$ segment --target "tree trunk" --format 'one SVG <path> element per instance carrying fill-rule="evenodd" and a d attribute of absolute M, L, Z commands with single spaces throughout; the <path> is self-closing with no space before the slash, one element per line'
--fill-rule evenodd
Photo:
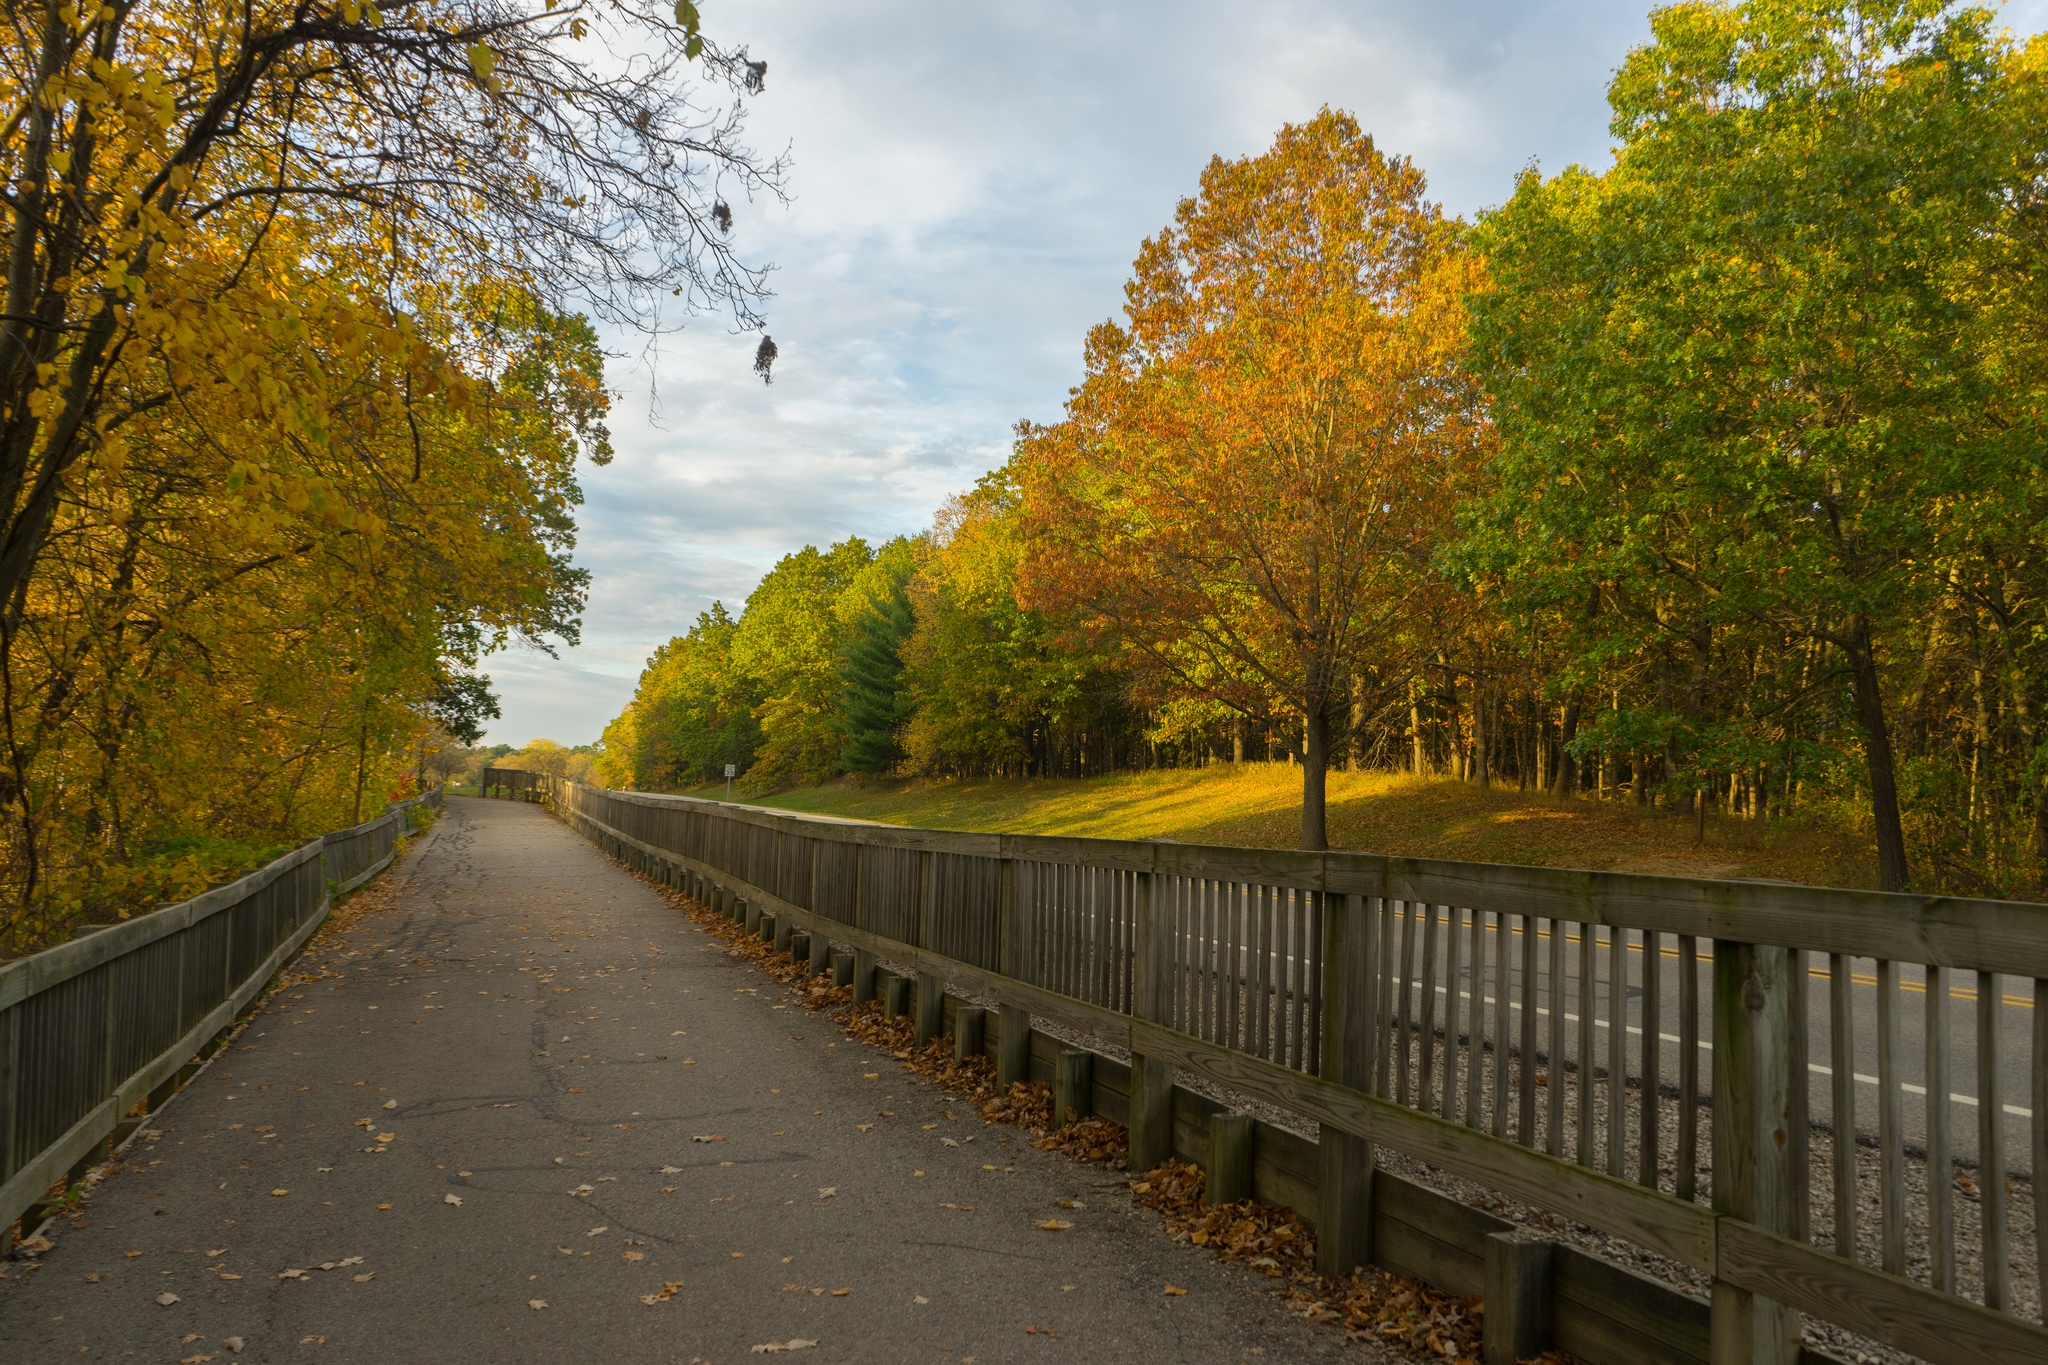
<path fill-rule="evenodd" d="M 1575 692 L 1565 703 L 1561 722 L 1558 758 L 1553 780 L 1553 792 L 1565 796 L 1576 795 L 1578 780 L 1578 765 L 1569 748 L 1575 738 L 1579 722 L 1581 701 Z"/>
<path fill-rule="evenodd" d="M 1302 763 L 1303 791 L 1301 826 L 1301 849 L 1309 851 L 1322 851 L 1328 848 L 1326 828 L 1326 779 L 1329 760 L 1329 717 L 1323 708 L 1311 706 L 1304 726 Z"/>
<path fill-rule="evenodd" d="M 1848 652 L 1852 673 L 1854 700 L 1858 719 L 1866 736 L 1867 769 L 1871 792 L 1871 805 L 1878 848 L 1878 871 L 1881 891 L 1905 891 L 1909 873 L 1896 788 L 1895 769 L 1878 670 L 1873 654 L 1868 619 L 1858 619 Z"/>
<path fill-rule="evenodd" d="M 1420 777 L 1428 775 L 1429 766 L 1418 698 L 1411 696 L 1409 711 L 1413 767 L 1416 776 Z"/>
<path fill-rule="evenodd" d="M 354 798 L 351 825 L 361 823 L 362 800 L 365 781 L 365 774 L 367 743 L 367 722 L 366 717 L 359 726 L 358 764 L 354 789 Z"/>
<path fill-rule="evenodd" d="M 1481 787 L 1487 786 L 1489 777 L 1489 710 L 1487 698 L 1475 688 L 1472 693 L 1470 706 L 1472 739 L 1467 769 L 1467 781 Z"/>

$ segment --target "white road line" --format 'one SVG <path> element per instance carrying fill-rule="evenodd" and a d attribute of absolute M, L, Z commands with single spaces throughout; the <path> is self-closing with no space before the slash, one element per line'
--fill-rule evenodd
<path fill-rule="evenodd" d="M 2032 1109 L 2004 1103 L 2001 1108 L 2007 1116 L 2030 1120 L 2034 1117 Z M 1979 1108 L 1979 1100 L 1976 1096 L 1950 1092 L 1950 1102 Z M 1908 1082 L 1900 1082 L 1901 1089 L 1906 1093 L 1924 1096 L 1928 1093 L 1925 1087 Z M 1860 1073 L 1851 1073 L 1855 1081 L 1875 1087 L 1879 1084 L 1878 1078 Z M 1809 1072 L 1832 1077 L 1832 1068 L 1815 1063 L 1808 1063 Z M 1660 1041 L 1678 1045 L 1683 1043 L 1678 1036 L 1659 1031 Z M 1699 1050 L 1711 1053 L 1711 1042 L 1701 1038 L 1696 1045 Z M 1643 1031 L 1639 1026 L 1627 1025 L 1624 1031 L 1640 1037 Z M 1595 1028 L 1612 1028 L 1609 1020 L 1595 1018 Z M 1496 997 L 1480 997 L 1482 1006 L 1492 1006 L 1496 1001 Z M 1578 1023 L 1579 1016 L 1567 1011 L 1563 1017 L 1569 1022 Z M 1510 1010 L 1521 1010 L 1521 1002 L 1510 999 Z M 1473 999 L 1471 992 L 1459 991 L 1462 1000 Z M 1449 994 L 1445 986 L 1436 986 L 1437 994 Z M 1538 1007 L 1537 1014 L 1542 1017 L 1550 1012 L 1545 1008 Z"/>

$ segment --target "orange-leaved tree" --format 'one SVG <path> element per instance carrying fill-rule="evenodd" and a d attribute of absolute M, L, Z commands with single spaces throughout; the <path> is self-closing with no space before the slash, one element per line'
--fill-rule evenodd
<path fill-rule="evenodd" d="M 1285 126 L 1267 154 L 1206 167 L 1198 196 L 1180 203 L 1173 226 L 1145 243 L 1127 288 L 1126 323 L 1104 322 L 1088 334 L 1085 377 L 1056 425 L 1020 424 L 1015 463 L 1031 545 L 1019 574 L 1019 597 L 1089 635 L 1120 641 L 1140 663 L 1141 684 L 1154 695 L 1215 702 L 1278 734 L 1303 765 L 1302 847 L 1327 847 L 1323 789 L 1332 751 L 1395 700 L 1444 613 L 1457 611 L 1457 594 L 1431 570 L 1458 489 L 1491 440 L 1478 392 L 1463 368 L 1465 297 L 1481 275 L 1457 224 L 1424 198 L 1424 177 L 1407 159 L 1383 155 L 1349 115 L 1325 110 L 1305 124 Z"/>

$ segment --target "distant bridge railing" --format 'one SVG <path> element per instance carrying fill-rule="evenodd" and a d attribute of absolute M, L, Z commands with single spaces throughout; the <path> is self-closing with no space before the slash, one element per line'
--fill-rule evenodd
<path fill-rule="evenodd" d="M 123 1140 L 138 1126 L 137 1105 L 151 1113 L 194 1073 L 243 1009 L 324 920 L 333 895 L 355 889 L 391 864 L 399 838 L 415 827 L 420 810 L 443 805 L 439 790 L 392 805 L 372 821 L 318 837 L 245 877 L 193 897 L 88 933 L 58 946 L 0 966 L 0 1250 L 15 1220 L 39 1205 L 60 1178 L 76 1179 L 112 1144 Z"/>
<path fill-rule="evenodd" d="M 546 774 L 520 769 L 491 767 L 483 770 L 479 780 L 480 794 L 487 796 L 496 795 L 538 801 L 544 796 L 549 779 Z"/>
<path fill-rule="evenodd" d="M 1315 1218 L 1325 1274 L 1372 1262 L 1375 1143 L 1711 1276 L 1711 1329 L 1696 1355 L 1651 1342 L 1659 1324 L 1635 1323 L 1633 1344 L 1557 1342 L 1583 1357 L 1789 1364 L 1800 1357 L 1798 1311 L 1935 1362 L 2048 1361 L 2048 1272 L 2039 1229 L 2048 1225 L 2048 907 L 2030 904 L 1388 857 L 935 831 L 816 820 L 695 799 L 599 790 L 561 779 L 496 772 L 506 790 L 536 794 L 601 846 L 671 884 L 776 917 L 778 935 L 807 932 L 815 971 L 838 943 L 918 970 L 921 1032 L 942 1013 L 944 983 L 1002 1002 L 1004 1019 L 1027 1012 L 1128 1045 L 1131 1168 L 1142 1171 L 1173 1152 L 1175 1067 L 1319 1122 Z M 2008 1195 L 2007 1126 L 2030 1151 L 2031 1200 Z M 2032 1079 L 2005 1075 L 2006 1011 L 2017 1017 Z M 1952 1160 L 1959 1135 L 1977 1150 L 1973 1181 Z M 1844 1160 L 1822 1159 L 1831 1131 L 1843 1134 Z M 1903 1042 L 1907 1017 L 1916 1016 L 1922 1057 Z M 1964 1074 L 1974 1076 L 1975 1097 L 1949 1095 Z"/>

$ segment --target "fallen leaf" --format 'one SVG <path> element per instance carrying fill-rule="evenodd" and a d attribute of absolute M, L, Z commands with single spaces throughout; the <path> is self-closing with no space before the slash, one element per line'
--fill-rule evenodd
<path fill-rule="evenodd" d="M 1071 1222 L 1055 1218 L 1036 1222 L 1034 1225 L 1044 1230 L 1053 1231 L 1065 1230 L 1073 1226 Z"/>
<path fill-rule="evenodd" d="M 868 1080 L 872 1080 L 879 1079 L 879 1073 L 863 1073 L 862 1078 Z"/>
<path fill-rule="evenodd" d="M 223 1339 L 222 1344 L 232 1352 L 239 1353 L 244 1349 L 243 1339 L 238 1336 L 232 1336 Z"/>
<path fill-rule="evenodd" d="M 943 1137 L 939 1140 L 946 1146 L 956 1148 L 960 1146 L 960 1142 L 948 1137 Z"/>
<path fill-rule="evenodd" d="M 601 1234 L 609 1230 L 607 1226 L 600 1226 L 591 1229 L 585 1233 L 586 1237 L 593 1237 Z"/>
<path fill-rule="evenodd" d="M 309 1335 L 301 1338 L 298 1344 L 324 1344 L 325 1339 L 324 1335 Z"/>
<path fill-rule="evenodd" d="M 96 1273 L 89 1274 L 84 1277 L 84 1281 L 88 1283 L 98 1283 L 102 1282 L 103 1277 Z"/>
<path fill-rule="evenodd" d="M 857 1132 L 867 1132 L 872 1130 L 875 1125 L 871 1123 L 855 1124 Z"/>
<path fill-rule="evenodd" d="M 547 1308 L 548 1304 L 545 1300 L 537 1299 L 529 1300 L 528 1306 L 531 1310 L 541 1310 Z"/>
<path fill-rule="evenodd" d="M 644 1253 L 637 1251 L 627 1251 L 622 1254 L 622 1258 L 630 1262 L 637 1262 L 645 1259 Z"/>
<path fill-rule="evenodd" d="M 393 1206 L 389 1203 L 381 1203 L 376 1206 L 379 1210 L 390 1210 Z"/>
<path fill-rule="evenodd" d="M 677 1292 L 684 1287 L 684 1282 L 665 1282 L 661 1290 L 653 1294 L 641 1296 L 641 1301 L 645 1304 L 652 1305 L 672 1299 Z"/>
<path fill-rule="evenodd" d="M 696 1143 L 702 1143 L 721 1142 L 726 1141 L 724 1135 L 708 1134 L 706 1135 L 694 1135 L 691 1140 Z"/>
<path fill-rule="evenodd" d="M 455 1206 L 460 1206 L 463 1202 L 461 1197 L 451 1192 L 444 1194 L 443 1202 L 448 1205 Z"/>
<path fill-rule="evenodd" d="M 1188 1291 L 1184 1288 L 1174 1286 L 1168 1283 L 1164 1288 L 1164 1294 L 1168 1296 L 1185 1296 Z"/>
<path fill-rule="evenodd" d="M 203 1340 L 203 1334 L 195 1333 L 188 1333 L 179 1339 L 182 1344 L 188 1344 L 195 1341 Z"/>
<path fill-rule="evenodd" d="M 195 1354 L 181 1359 L 178 1365 L 200 1365 L 204 1362 L 212 1361 L 215 1357 L 210 1354 Z"/>
<path fill-rule="evenodd" d="M 850 1295 L 851 1291 L 850 1287 L 830 1291 L 833 1297 L 842 1297 Z"/>
<path fill-rule="evenodd" d="M 662 1187 L 658 1193 L 665 1194 L 677 1192 L 680 1187 Z"/>
<path fill-rule="evenodd" d="M 273 1189 L 270 1193 L 272 1197 L 282 1197 L 288 1195 L 288 1190 L 280 1188 L 278 1189 Z"/>
<path fill-rule="evenodd" d="M 731 1259 L 742 1259 L 746 1256 L 744 1252 L 733 1252 L 729 1254 Z"/>
<path fill-rule="evenodd" d="M 828 1199 L 836 1197 L 836 1187 L 818 1187 L 818 1197 L 821 1199 Z"/>
<path fill-rule="evenodd" d="M 681 1173 L 682 1168 L 671 1166 L 665 1166 L 660 1169 L 658 1173 L 665 1174 L 672 1174 Z"/>
<path fill-rule="evenodd" d="M 303 1279 L 307 1278 L 305 1270 L 288 1268 L 278 1274 L 277 1279 Z"/>
<path fill-rule="evenodd" d="M 1077 1209 L 1084 1208 L 1085 1204 L 1080 1201 L 1070 1200 L 1061 1200 L 1057 1201 L 1057 1207 L 1068 1209 Z"/>
<path fill-rule="evenodd" d="M 167 1307 L 181 1301 L 179 1296 L 168 1291 L 164 1291 L 155 1297 L 155 1302 L 161 1306 Z"/>
<path fill-rule="evenodd" d="M 386 1101 L 382 1107 L 386 1110 L 395 1110 L 398 1106 L 396 1099 L 391 1099 Z"/>
<path fill-rule="evenodd" d="M 975 1211 L 977 1206 L 967 1205 L 962 1205 L 954 1203 L 942 1203 L 938 1207 L 959 1211 Z"/>
<path fill-rule="evenodd" d="M 240 1275 L 231 1273 L 221 1273 L 218 1278 L 224 1281 L 235 1281 L 244 1278 Z"/>
<path fill-rule="evenodd" d="M 212 1258 L 222 1256 L 227 1254 L 227 1249 L 223 1249 L 211 1250 L 205 1253 L 207 1257 Z"/>
<path fill-rule="evenodd" d="M 751 1353 L 774 1353 L 811 1348 L 817 1345 L 817 1341 L 798 1338 L 792 1338 L 787 1342 L 772 1342 L 751 1346 Z"/>
<path fill-rule="evenodd" d="M 913 1302 L 918 1305 L 926 1305 L 930 1302 L 925 1296 L 919 1295 L 914 1297 Z"/>

